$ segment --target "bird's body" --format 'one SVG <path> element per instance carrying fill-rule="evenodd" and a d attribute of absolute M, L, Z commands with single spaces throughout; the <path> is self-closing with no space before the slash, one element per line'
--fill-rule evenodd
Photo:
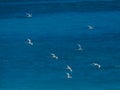
<path fill-rule="evenodd" d="M 70 70 L 72 73 L 72 69 L 68 64 L 66 69 Z"/>
<path fill-rule="evenodd" d="M 92 63 L 92 65 L 97 67 L 100 68 L 101 68 L 101 65 L 97 63 Z"/>
<path fill-rule="evenodd" d="M 27 43 L 30 45 L 33 45 L 32 41 L 30 40 L 32 39 L 27 39 Z"/>
<path fill-rule="evenodd" d="M 52 58 L 58 60 L 58 56 L 57 56 L 53 53 L 51 53 Z"/>
<path fill-rule="evenodd" d="M 32 14 L 30 13 L 26 13 L 27 17 L 30 18 L 32 17 Z"/>
<path fill-rule="evenodd" d="M 69 79 L 73 77 L 68 73 L 66 73 L 68 79 L 69 77 Z"/>
<path fill-rule="evenodd" d="M 79 43 L 78 45 L 78 49 L 76 50 L 82 51 L 80 50 L 84 50 L 83 49 Z"/>
<path fill-rule="evenodd" d="M 88 24 L 88 28 L 89 30 L 93 30 L 95 28 L 93 26 L 89 25 Z"/>

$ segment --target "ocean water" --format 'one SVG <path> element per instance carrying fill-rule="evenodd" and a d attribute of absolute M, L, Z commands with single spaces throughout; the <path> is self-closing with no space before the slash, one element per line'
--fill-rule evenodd
<path fill-rule="evenodd" d="M 15 0 L 10 1 L 6 0 L 0 2 L 0 90 L 120 90 L 120 10 L 120 4 L 119 0 L 101 0 L 97 1 L 93 0 L 76 0 L 76 2 L 67 2 L 70 0 L 61 3 L 59 0 L 56 0 L 60 2 L 51 1 L 47 2 L 45 1 L 44 3 L 38 0 L 36 2 L 25 0 L 19 2 Z M 59 58 L 58 60 L 54 60 L 49 53 L 55 53 Z M 27 44 L 26 42 L 29 37 L 35 45 L 32 46 Z M 71 65 L 73 72 L 66 71 L 66 65 Z M 97 63 L 101 65 L 100 69 L 91 65 L 93 63 Z M 82 45 L 83 51 L 75 50 L 78 48 L 77 45 L 78 44 Z M 72 75 L 72 79 L 67 79 L 66 72 L 68 72 Z M 88 29 L 87 25 L 93 25 L 95 29 L 91 30 Z M 25 13 L 32 13 L 32 17 L 28 18 Z"/>

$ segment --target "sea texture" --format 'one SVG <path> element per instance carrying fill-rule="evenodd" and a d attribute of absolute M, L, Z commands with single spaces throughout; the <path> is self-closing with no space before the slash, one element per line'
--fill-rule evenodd
<path fill-rule="evenodd" d="M 120 90 L 120 1 L 118 0 L 69 0 L 63 1 L 57 0 L 50 1 L 48 0 L 1 0 L 0 3 L 0 90 Z M 67 64 L 71 67 L 73 71 L 67 70 Z M 54 53 L 58 58 L 57 60 L 50 54 Z M 68 78 L 66 73 L 69 73 L 73 78 Z M 101 65 L 100 69 L 97 65 L 92 64 L 94 63 Z M 32 43 L 31 45 L 28 41 L 28 39 L 30 39 Z M 82 50 L 78 50 L 80 44 Z M 91 30 L 89 26 L 93 27 Z"/>

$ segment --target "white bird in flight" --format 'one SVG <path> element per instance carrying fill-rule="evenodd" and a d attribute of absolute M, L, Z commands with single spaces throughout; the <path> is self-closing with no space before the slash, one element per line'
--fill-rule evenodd
<path fill-rule="evenodd" d="M 100 68 L 101 68 L 101 65 L 97 63 L 92 63 L 92 65 L 97 67 Z"/>
<path fill-rule="evenodd" d="M 32 14 L 30 13 L 26 13 L 27 17 L 30 18 L 32 17 Z"/>
<path fill-rule="evenodd" d="M 70 70 L 72 73 L 72 69 L 68 64 L 66 69 Z"/>
<path fill-rule="evenodd" d="M 52 58 L 58 60 L 58 56 L 57 56 L 53 53 L 51 53 Z"/>
<path fill-rule="evenodd" d="M 73 77 L 68 73 L 66 73 L 68 79 L 69 77 L 69 79 Z"/>
<path fill-rule="evenodd" d="M 79 43 L 78 45 L 78 49 L 76 50 L 82 51 L 80 50 L 84 50 L 83 49 Z"/>
<path fill-rule="evenodd" d="M 28 37 L 27 42 L 29 45 L 33 45 L 32 40 L 31 42 L 31 38 L 30 40 Z"/>
<path fill-rule="evenodd" d="M 95 28 L 93 26 L 89 25 L 88 24 L 88 28 L 89 30 L 93 30 Z"/>

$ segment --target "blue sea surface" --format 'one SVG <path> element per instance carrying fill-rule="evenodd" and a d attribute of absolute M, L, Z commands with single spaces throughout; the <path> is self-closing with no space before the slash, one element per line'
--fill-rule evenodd
<path fill-rule="evenodd" d="M 38 0 L 35 0 L 38 2 L 36 3 L 31 0 L 30 1 L 26 0 L 19 2 L 15 0 L 11 0 L 12 2 L 8 0 L 4 0 L 0 2 L 0 90 L 120 90 L 120 4 L 119 0 L 84 0 L 76 0 L 76 2 L 67 2 L 70 0 L 61 3 L 60 4 L 60 0 L 56 0 L 59 2 L 54 2 L 55 0 L 51 2 L 42 3 Z M 60 58 L 57 60 L 52 59 L 50 53 L 54 53 Z M 33 46 L 27 44 L 26 42 L 29 37 L 33 41 Z M 66 68 L 67 65 L 71 66 L 74 72 L 69 72 Z M 91 65 L 93 63 L 97 63 L 101 65 L 101 69 Z M 66 72 L 68 72 L 72 75 L 72 79 L 67 79 Z M 78 48 L 77 44 L 80 44 L 83 49 L 82 51 L 75 50 Z M 30 18 L 26 16 L 26 13 L 32 13 L 32 17 Z M 88 29 L 88 25 L 94 26 L 93 30 Z"/>

